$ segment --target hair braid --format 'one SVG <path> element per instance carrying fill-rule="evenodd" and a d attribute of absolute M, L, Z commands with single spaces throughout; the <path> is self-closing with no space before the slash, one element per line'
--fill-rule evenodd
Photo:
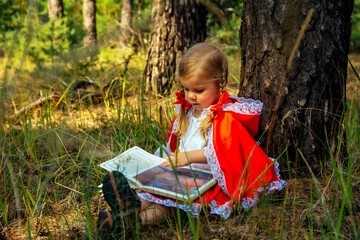
<path fill-rule="evenodd" d="M 207 142 L 208 140 L 207 132 L 209 127 L 210 127 L 213 121 L 214 116 L 215 117 L 213 112 L 212 112 L 201 122 L 200 129 L 200 134 L 203 139 Z"/>
<path fill-rule="evenodd" d="M 221 76 L 220 83 L 220 88 L 221 92 L 223 92 L 227 83 L 228 79 L 228 64 L 227 62 L 223 64 Z"/>
<path fill-rule="evenodd" d="M 223 77 L 220 81 L 220 91 L 223 92 L 225 87 L 225 83 L 223 79 Z"/>

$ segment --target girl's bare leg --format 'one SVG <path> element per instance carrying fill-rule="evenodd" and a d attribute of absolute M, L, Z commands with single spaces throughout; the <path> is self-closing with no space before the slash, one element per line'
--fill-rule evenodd
<path fill-rule="evenodd" d="M 170 212 L 170 208 L 163 205 L 156 204 L 142 199 L 140 199 L 141 201 L 141 209 L 139 214 L 143 225 L 152 225 L 157 223 L 160 221 L 164 220 L 166 216 L 169 216 Z"/>

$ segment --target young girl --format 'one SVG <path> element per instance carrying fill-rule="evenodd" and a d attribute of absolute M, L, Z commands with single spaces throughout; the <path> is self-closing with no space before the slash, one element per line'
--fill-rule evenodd
<path fill-rule="evenodd" d="M 218 47 L 205 43 L 199 43 L 190 48 L 184 55 L 178 67 L 178 74 L 182 89 L 177 95 L 178 100 L 175 104 L 175 109 L 178 113 L 169 130 L 167 148 L 172 154 L 162 166 L 185 166 L 190 164 L 195 167 L 207 168 L 211 171 L 218 184 L 209 190 L 189 206 L 180 204 L 173 200 L 146 193 L 135 194 L 121 173 L 117 172 L 111 172 L 106 175 L 103 182 L 104 196 L 113 212 L 101 211 L 99 215 L 98 227 L 101 235 L 120 233 L 124 234 L 128 230 L 134 229 L 135 219 L 138 218 L 142 225 L 157 222 L 168 214 L 170 208 L 177 207 L 197 217 L 204 204 L 211 214 L 217 214 L 224 218 L 228 218 L 233 211 L 233 207 L 239 205 L 245 208 L 250 208 L 258 201 L 261 195 L 282 189 L 286 184 L 279 176 L 278 164 L 267 156 L 253 138 L 257 133 L 261 109 L 263 104 L 259 101 L 231 96 L 224 90 L 228 80 L 228 62 L 226 56 Z"/>

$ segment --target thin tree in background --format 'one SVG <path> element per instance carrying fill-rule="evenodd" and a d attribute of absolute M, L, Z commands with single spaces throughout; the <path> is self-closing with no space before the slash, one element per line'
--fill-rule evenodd
<path fill-rule="evenodd" d="M 84 46 L 91 46 L 95 45 L 97 41 L 96 22 L 96 1 L 94 0 L 84 0 L 83 5 L 83 19 L 84 27 L 86 31 L 86 35 L 84 38 Z"/>
<path fill-rule="evenodd" d="M 61 0 L 48 0 L 48 14 L 50 19 L 55 19 L 59 17 L 63 16 L 64 12 L 63 7 L 63 1 Z"/>
<path fill-rule="evenodd" d="M 195 0 L 181 1 L 179 0 L 169 1 L 153 0 L 152 23 L 152 27 L 147 55 L 147 64 L 145 72 L 146 90 L 155 93 L 162 94 L 170 87 L 170 83 L 174 76 L 177 63 L 178 63 L 183 51 L 196 42 L 201 42 L 205 40 L 206 34 L 206 8 Z"/>
<path fill-rule="evenodd" d="M 349 46 L 353 0 L 340 0 L 330 3 L 324 0 L 276 1 L 258 1 L 244 0 L 244 4 L 240 34 L 240 43 L 242 51 L 242 68 L 240 80 L 240 95 L 262 100 L 265 104 L 261 124 L 261 129 L 266 130 L 261 141 L 270 156 L 278 156 L 286 149 L 289 162 L 296 168 L 297 172 L 303 172 L 300 168 L 307 169 L 304 159 L 310 164 L 314 172 L 319 173 L 320 166 L 329 164 L 330 151 L 334 154 L 344 147 L 344 142 L 339 142 L 338 131 L 344 137 L 344 131 L 341 123 L 345 106 L 345 92 L 347 72 L 347 59 Z M 307 16 L 309 21 L 308 27 L 303 27 L 304 32 L 298 48 L 294 47 Z M 336 158 L 341 159 L 339 154 Z"/>
<path fill-rule="evenodd" d="M 121 13 L 120 32 L 120 40 L 124 45 L 128 45 L 130 43 L 133 36 L 133 0 L 123 0 L 121 3 Z"/>

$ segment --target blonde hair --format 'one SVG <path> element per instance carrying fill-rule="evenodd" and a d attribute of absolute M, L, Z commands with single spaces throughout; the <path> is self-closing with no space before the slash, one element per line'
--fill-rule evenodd
<path fill-rule="evenodd" d="M 223 92 L 228 79 L 228 61 L 226 56 L 224 52 L 217 47 L 207 43 L 199 43 L 189 48 L 183 56 L 179 65 L 177 73 L 178 77 L 181 81 L 185 81 L 198 74 L 205 75 L 209 81 L 213 81 L 217 83 L 221 92 Z M 189 124 L 184 107 L 185 106 L 181 106 L 180 111 L 178 115 L 178 126 L 175 133 L 182 137 L 186 132 Z M 202 122 L 200 126 L 200 134 L 206 142 L 208 140 L 207 135 L 207 130 L 211 125 L 215 116 L 212 111 Z M 182 86 L 181 92 L 184 96 L 184 90 Z"/>

